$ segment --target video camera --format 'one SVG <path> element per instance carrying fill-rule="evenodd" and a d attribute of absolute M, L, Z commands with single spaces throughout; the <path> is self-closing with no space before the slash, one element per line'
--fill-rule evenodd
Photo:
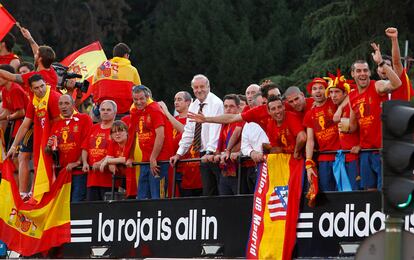
<path fill-rule="evenodd" d="M 57 88 L 60 89 L 67 89 L 69 86 L 68 81 L 69 79 L 78 78 L 82 78 L 82 75 L 74 73 L 68 72 L 68 67 L 65 66 L 59 63 L 53 63 L 52 66 L 56 72 L 58 77 L 58 84 Z M 74 88 L 78 88 L 81 92 L 85 93 L 88 91 L 89 83 L 86 79 L 82 82 L 75 82 L 73 89 Z M 71 85 L 70 88 L 72 87 Z"/>

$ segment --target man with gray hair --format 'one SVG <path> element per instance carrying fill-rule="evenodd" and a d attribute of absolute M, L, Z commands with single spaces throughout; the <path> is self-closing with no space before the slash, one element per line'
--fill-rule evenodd
<path fill-rule="evenodd" d="M 130 126 L 133 127 L 132 131 L 138 138 L 139 146 L 142 152 L 142 161 L 150 164 L 140 165 L 140 174 L 138 182 L 138 199 L 150 199 L 165 198 L 167 193 L 168 179 L 168 173 L 169 163 L 158 163 L 158 161 L 168 160 L 172 154 L 172 128 L 171 124 L 166 117 L 158 103 L 152 100 L 150 90 L 143 85 L 133 86 L 132 95 L 133 103 L 136 109 L 131 115 L 131 122 Z M 133 136 L 130 137 L 135 140 Z"/>
<path fill-rule="evenodd" d="M 200 166 L 203 190 L 203 195 L 207 196 L 218 195 L 218 178 L 220 173 L 220 169 L 217 164 L 211 162 L 217 147 L 221 125 L 219 124 L 210 123 L 204 124 L 192 122 L 187 120 L 178 149 L 175 155 L 170 158 L 170 162 L 173 166 L 191 147 L 191 152 L 198 154 L 202 159 Z M 199 113 L 210 117 L 222 115 L 224 111 L 223 101 L 214 94 L 210 92 L 210 84 L 208 78 L 202 74 L 198 74 L 192 79 L 191 84 L 196 99 L 190 106 L 188 111 L 196 114 Z"/>
<path fill-rule="evenodd" d="M 107 168 L 102 173 L 99 169 L 101 164 L 106 157 L 110 141 L 111 143 L 110 131 L 116 115 L 117 110 L 117 106 L 115 102 L 111 100 L 103 100 L 99 108 L 101 117 L 101 122 L 92 126 L 88 137 L 82 144 L 82 162 L 83 164 L 82 171 L 88 173 L 87 182 L 87 200 L 89 201 L 104 200 L 105 193 L 111 191 L 112 185 L 112 174 Z"/>

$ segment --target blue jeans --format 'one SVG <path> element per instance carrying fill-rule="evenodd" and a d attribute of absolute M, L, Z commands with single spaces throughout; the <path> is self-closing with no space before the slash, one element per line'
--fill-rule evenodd
<path fill-rule="evenodd" d="M 150 165 L 141 165 L 139 178 L 138 185 L 138 190 L 137 199 L 154 199 L 165 198 L 166 196 L 168 184 L 168 173 L 169 165 L 170 164 L 166 163 L 159 164 L 160 170 L 159 177 L 154 177 L 150 169 Z"/>
<path fill-rule="evenodd" d="M 381 163 L 380 153 L 376 152 L 360 152 L 360 170 L 362 185 L 362 189 L 370 189 L 375 188 L 379 190 L 382 188 Z"/>
<path fill-rule="evenodd" d="M 84 201 L 86 198 L 87 177 L 87 174 L 83 174 L 79 175 L 72 175 L 72 179 L 71 196 L 71 202 L 75 202 Z"/>
<path fill-rule="evenodd" d="M 238 178 L 235 176 L 224 176 L 221 174 L 219 174 L 219 182 L 218 187 L 219 195 L 235 195 L 237 194 L 237 190 Z"/>
<path fill-rule="evenodd" d="M 318 167 L 319 175 L 319 190 L 323 192 L 326 191 L 337 191 L 336 182 L 333 172 L 333 167 L 334 161 L 320 161 Z"/>
<path fill-rule="evenodd" d="M 356 180 L 357 177 L 359 172 L 358 164 L 358 160 L 355 160 L 347 162 L 346 161 L 345 165 L 348 177 L 353 191 L 358 190 L 360 190 L 360 185 L 359 181 Z"/>

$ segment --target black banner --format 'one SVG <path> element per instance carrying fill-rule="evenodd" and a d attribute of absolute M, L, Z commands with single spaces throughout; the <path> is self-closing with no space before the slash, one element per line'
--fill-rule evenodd
<path fill-rule="evenodd" d="M 200 256 L 202 249 L 202 243 L 211 245 L 218 244 L 223 245 L 223 256 L 243 256 L 246 245 L 251 213 L 252 196 L 229 196 L 227 197 L 190 198 L 138 201 L 128 201 L 85 203 L 72 204 L 71 215 L 72 243 L 64 246 L 64 257 L 89 257 L 91 252 L 91 246 L 109 246 L 110 257 L 118 258 L 141 257 L 193 257 Z"/>
<path fill-rule="evenodd" d="M 143 257 L 197 257 L 201 255 L 202 244 L 223 246 L 222 255 L 226 257 L 244 257 L 250 224 L 252 195 L 239 196 L 165 199 L 161 200 L 101 202 L 91 203 L 73 203 L 71 208 L 72 224 L 72 243 L 64 245 L 64 257 L 90 257 L 92 246 L 105 246 L 110 247 L 106 255 L 116 258 Z M 379 192 L 334 192 L 323 194 L 319 197 L 317 207 L 309 208 L 302 201 L 302 209 L 298 220 L 296 257 L 334 257 L 339 255 L 341 243 L 359 242 L 368 236 L 384 228 L 385 215 L 381 211 L 381 197 Z M 414 215 L 405 217 L 405 229 L 414 232 Z"/>

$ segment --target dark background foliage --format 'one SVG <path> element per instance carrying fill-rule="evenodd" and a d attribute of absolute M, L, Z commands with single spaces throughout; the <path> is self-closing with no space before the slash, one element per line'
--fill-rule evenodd
<path fill-rule="evenodd" d="M 152 89 L 156 99 L 170 101 L 174 93 L 180 90 L 187 89 L 194 74 L 202 73 L 209 77 L 213 92 L 222 97 L 225 93 L 243 93 L 247 85 L 269 78 L 280 84 L 283 89 L 294 84 L 303 88 L 312 77 L 326 75 L 327 71 L 335 72 L 338 67 L 349 77 L 349 67 L 354 59 L 366 59 L 370 61 L 370 41 L 380 42 L 384 53 L 390 53 L 390 43 L 383 32 L 388 26 L 396 26 L 399 30 L 400 46 L 403 53 L 405 39 L 414 44 L 414 0 L 357 1 L 347 0 L 332 1 L 322 0 L 170 0 L 119 0 L 115 1 L 81 0 L 8 0 L 1 3 L 21 24 L 29 29 L 38 43 L 53 46 L 60 60 L 74 51 L 96 40 L 101 41 L 108 58 L 112 56 L 112 46 L 118 42 L 126 42 L 132 49 L 131 61 L 139 70 L 143 83 Z M 32 59 L 30 48 L 15 27 L 12 32 L 18 37 L 17 52 L 27 59 Z"/>

